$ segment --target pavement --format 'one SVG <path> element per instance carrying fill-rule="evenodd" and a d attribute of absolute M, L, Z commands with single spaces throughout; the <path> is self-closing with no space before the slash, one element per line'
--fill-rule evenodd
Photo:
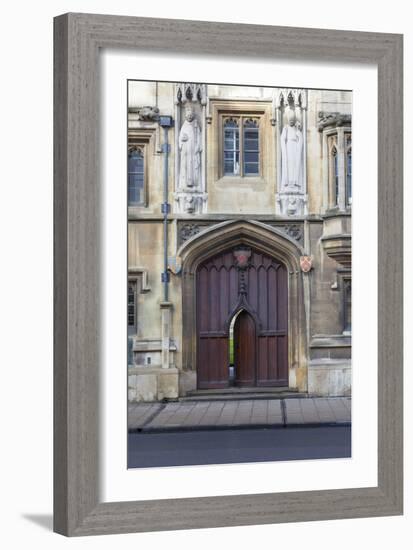
<path fill-rule="evenodd" d="M 182 401 L 163 403 L 128 403 L 128 426 L 129 432 L 152 432 L 185 431 L 220 429 L 241 429 L 310 426 L 318 426 L 351 425 L 351 398 L 343 397 L 332 397 L 326 398 L 307 397 L 303 398 L 223 400 Z"/>

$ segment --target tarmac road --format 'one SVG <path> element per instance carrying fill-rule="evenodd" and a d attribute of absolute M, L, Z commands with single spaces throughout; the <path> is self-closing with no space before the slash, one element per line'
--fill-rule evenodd
<path fill-rule="evenodd" d="M 148 433 L 128 433 L 128 468 L 140 468 L 168 466 L 237 463 L 330 458 L 343 458 L 351 456 L 351 425 L 340 426 L 291 427 L 285 428 L 211 430 L 199 431 Z"/>

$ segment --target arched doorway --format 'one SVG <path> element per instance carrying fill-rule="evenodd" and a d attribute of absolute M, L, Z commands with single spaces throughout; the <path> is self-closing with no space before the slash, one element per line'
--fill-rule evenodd
<path fill-rule="evenodd" d="M 240 246 L 246 246 L 263 253 L 284 266 L 287 281 L 288 295 L 283 297 L 287 301 L 286 338 L 286 346 L 281 345 L 274 353 L 275 344 L 269 333 L 267 338 L 263 327 L 257 328 L 261 333 L 261 347 L 264 354 L 266 347 L 269 358 L 278 355 L 278 349 L 285 354 L 288 371 L 285 377 L 289 388 L 307 392 L 308 348 L 306 298 L 309 292 L 308 276 L 304 277 L 300 267 L 300 257 L 306 253 L 297 242 L 278 229 L 255 220 L 228 220 L 203 230 L 184 242 L 177 253 L 182 265 L 182 368 L 186 375 L 186 380 L 191 380 L 190 387 L 194 389 L 201 386 L 198 381 L 200 365 L 205 364 L 206 357 L 200 354 L 200 341 L 198 329 L 199 295 L 198 279 L 201 265 L 210 258 L 226 251 L 230 251 Z M 205 336 L 215 340 L 216 352 L 225 359 L 224 378 L 216 377 L 217 387 L 228 387 L 228 342 L 224 341 L 222 347 L 220 339 L 228 339 L 228 327 L 235 312 L 235 308 L 229 315 L 221 330 L 208 330 Z M 218 277 L 218 268 L 211 271 L 213 279 Z M 267 385 L 275 385 L 270 381 Z"/>
<path fill-rule="evenodd" d="M 241 386 L 288 386 L 288 286 L 287 271 L 284 264 L 267 254 L 251 246 L 240 244 L 204 260 L 196 270 L 197 385 L 199 389 L 215 389 L 228 387 L 230 383 L 229 333 L 232 319 L 236 316 L 233 332 L 234 344 L 235 384 Z"/>
<path fill-rule="evenodd" d="M 233 333 L 234 365 L 234 384 L 237 386 L 256 386 L 257 359 L 256 346 L 256 328 L 254 318 L 245 310 L 241 310 L 237 315 L 235 319 Z"/>

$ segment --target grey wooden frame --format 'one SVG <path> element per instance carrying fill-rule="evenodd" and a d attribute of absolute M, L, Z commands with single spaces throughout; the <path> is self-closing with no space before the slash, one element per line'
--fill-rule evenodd
<path fill-rule="evenodd" d="M 66 14 L 55 18 L 55 68 L 54 229 L 55 275 L 54 407 L 54 531 L 70 536 L 242 525 L 402 514 L 402 481 L 403 462 L 402 433 L 402 48 L 402 35 L 390 34 L 265 26 L 81 14 Z M 378 487 L 301 492 L 279 493 L 125 502 L 101 502 L 99 498 L 99 273 L 100 241 L 98 157 L 99 129 L 99 73 L 98 66 L 99 50 L 104 47 L 186 52 L 189 42 L 192 53 L 240 56 L 357 62 L 375 64 L 378 68 L 378 221 L 378 346 Z"/>

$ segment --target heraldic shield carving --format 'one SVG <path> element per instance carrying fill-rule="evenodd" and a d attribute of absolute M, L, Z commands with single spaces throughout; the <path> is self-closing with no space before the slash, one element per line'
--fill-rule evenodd
<path fill-rule="evenodd" d="M 248 266 L 251 255 L 251 249 L 247 248 L 240 248 L 235 250 L 234 250 L 233 254 L 235 259 L 237 268 L 240 269 L 246 269 Z"/>
<path fill-rule="evenodd" d="M 312 264 L 313 260 L 312 256 L 301 256 L 300 259 L 300 265 L 302 272 L 307 273 L 312 269 Z"/>

